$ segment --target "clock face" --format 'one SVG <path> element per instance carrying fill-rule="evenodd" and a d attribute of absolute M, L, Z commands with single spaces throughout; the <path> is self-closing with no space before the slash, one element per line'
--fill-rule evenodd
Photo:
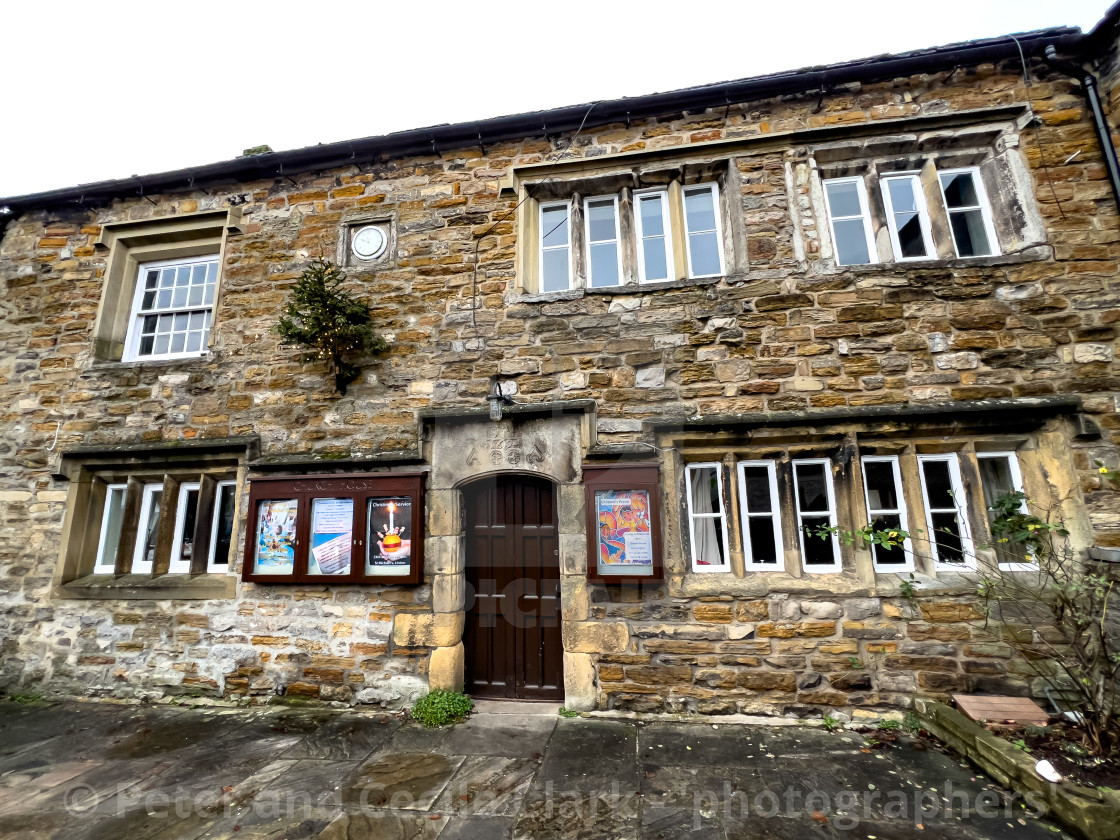
<path fill-rule="evenodd" d="M 360 228 L 352 234 L 352 249 L 355 256 L 363 260 L 372 260 L 382 255 L 387 248 L 387 238 L 383 229 L 377 226 L 370 225 Z"/>

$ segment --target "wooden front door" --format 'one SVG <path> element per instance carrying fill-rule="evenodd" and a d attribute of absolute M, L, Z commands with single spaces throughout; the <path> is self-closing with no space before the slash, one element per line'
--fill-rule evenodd
<path fill-rule="evenodd" d="M 557 489 L 546 479 L 513 475 L 484 479 L 462 488 L 466 519 L 466 569 L 468 609 L 464 634 L 467 692 L 477 697 L 563 700 L 563 661 L 560 621 L 560 586 L 558 552 Z"/>

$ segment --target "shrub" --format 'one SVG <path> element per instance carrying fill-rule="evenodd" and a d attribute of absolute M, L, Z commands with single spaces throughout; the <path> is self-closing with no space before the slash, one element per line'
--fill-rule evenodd
<path fill-rule="evenodd" d="M 410 717 L 428 728 L 436 728 L 464 720 L 473 708 L 473 701 L 467 696 L 461 693 L 436 690 L 418 700 L 410 711 Z"/>

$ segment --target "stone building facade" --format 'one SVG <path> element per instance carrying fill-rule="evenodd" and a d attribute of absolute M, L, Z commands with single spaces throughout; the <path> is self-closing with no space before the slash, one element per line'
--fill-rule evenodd
<path fill-rule="evenodd" d="M 969 557 L 988 560 L 986 493 L 1013 486 L 1064 516 L 1078 553 L 1120 548 L 1120 496 L 1101 479 L 1096 463 L 1118 466 L 1120 229 L 1101 147 L 1079 86 L 1040 59 L 1046 45 L 1100 73 L 1107 103 L 1115 97 L 1115 36 L 1109 20 L 1093 33 L 1057 29 L 1019 37 L 999 39 L 719 86 L 248 158 L 183 172 L 0 201 L 9 211 L 0 246 L 3 438 L 0 448 L 0 687 L 10 691 L 136 698 L 183 694 L 266 701 L 276 694 L 398 707 L 433 686 L 549 698 L 575 709 L 818 714 L 823 710 L 905 707 L 915 695 L 970 691 L 1030 693 L 1038 686 L 977 612 Z M 269 480 L 332 499 L 401 476 L 420 476 L 417 582 L 244 580 Z M 340 263 L 391 344 L 340 397 L 324 367 L 305 363 L 271 331 L 293 282 L 318 257 Z M 514 555 L 535 568 L 529 586 L 503 592 L 537 628 L 502 634 L 513 654 L 487 656 L 482 604 L 502 600 L 477 572 L 482 551 L 493 566 Z M 865 546 L 805 534 L 804 526 L 856 529 L 874 519 L 912 533 L 905 551 L 877 555 Z M 181 322 L 145 322 L 147 275 L 186 268 Z M 607 515 L 591 473 L 645 517 L 652 543 Z M 620 576 L 610 546 L 638 559 Z M 488 416 L 491 395 L 509 397 L 498 422 Z M 498 540 L 507 525 L 524 539 L 516 551 Z M 920 603 L 902 597 L 908 580 L 920 581 Z M 955 540 L 925 539 L 950 525 Z"/>

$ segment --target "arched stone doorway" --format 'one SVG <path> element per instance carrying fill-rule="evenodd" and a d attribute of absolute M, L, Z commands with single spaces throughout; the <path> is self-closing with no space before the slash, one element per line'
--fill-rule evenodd
<path fill-rule="evenodd" d="M 475 697 L 564 701 L 563 648 L 561 636 L 558 496 L 556 486 L 545 477 L 519 474 L 499 474 L 474 481 L 461 487 L 465 532 L 466 611 L 464 632 L 466 690 Z"/>

